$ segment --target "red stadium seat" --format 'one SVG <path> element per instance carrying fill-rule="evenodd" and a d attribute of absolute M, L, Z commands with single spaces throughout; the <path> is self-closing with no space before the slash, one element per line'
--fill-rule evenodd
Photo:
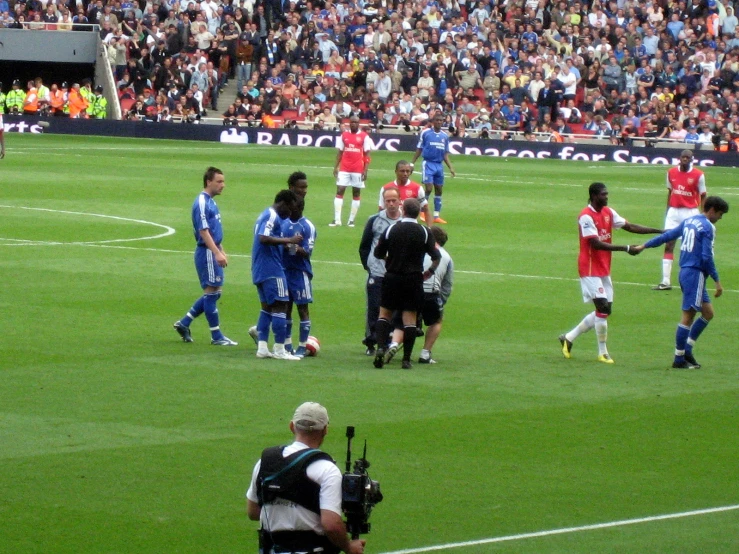
<path fill-rule="evenodd" d="M 121 112 L 124 114 L 129 110 L 132 108 L 135 103 L 135 98 L 125 97 L 120 99 Z"/>

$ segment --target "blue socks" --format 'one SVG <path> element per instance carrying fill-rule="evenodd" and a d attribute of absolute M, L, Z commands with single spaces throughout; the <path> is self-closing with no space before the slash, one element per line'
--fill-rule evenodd
<path fill-rule="evenodd" d="M 272 312 L 272 332 L 273 330 L 275 344 L 284 344 L 286 335 L 286 314 L 283 312 Z"/>
<path fill-rule="evenodd" d="M 699 337 L 708 325 L 710 322 L 702 317 L 700 317 L 692 324 L 686 344 L 685 351 L 691 355 L 693 347 Z"/>
<path fill-rule="evenodd" d="M 223 338 L 223 335 L 220 330 L 219 323 L 219 318 L 217 306 L 217 302 L 221 295 L 220 291 L 215 293 L 205 294 L 203 297 L 203 309 L 210 328 L 211 334 L 213 340 L 218 340 Z"/>
<path fill-rule="evenodd" d="M 307 342 L 308 338 L 310 334 L 311 326 L 311 320 L 300 321 L 299 340 L 299 344 L 304 346 Z"/>
<path fill-rule="evenodd" d="M 690 328 L 682 324 L 678 324 L 676 334 L 676 342 L 675 355 L 674 362 L 678 364 L 684 362 L 684 356 L 686 348 L 686 344 L 690 333 Z"/>
<path fill-rule="evenodd" d="M 442 207 L 442 197 L 435 194 L 434 199 L 434 209 L 436 214 L 440 214 Z"/>
<path fill-rule="evenodd" d="M 181 324 L 187 327 L 189 327 L 193 320 L 203 313 L 204 307 L 205 296 L 202 296 L 196 300 L 196 301 L 185 316 L 180 320 Z"/>
<path fill-rule="evenodd" d="M 268 341 L 269 333 L 270 326 L 272 322 L 272 314 L 264 310 L 261 310 L 259 316 L 257 324 L 258 340 L 260 341 L 267 342 Z"/>

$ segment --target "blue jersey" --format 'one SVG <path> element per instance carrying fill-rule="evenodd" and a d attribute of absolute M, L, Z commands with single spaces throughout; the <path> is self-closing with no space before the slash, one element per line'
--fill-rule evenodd
<path fill-rule="evenodd" d="M 205 246 L 205 243 L 200 235 L 201 230 L 208 229 L 216 245 L 220 245 L 223 239 L 223 233 L 220 212 L 213 198 L 203 191 L 199 194 L 194 203 L 192 209 L 192 220 L 195 239 L 198 246 Z"/>
<path fill-rule="evenodd" d="M 426 161 L 434 163 L 443 163 L 446 154 L 449 152 L 449 135 L 441 129 L 438 133 L 432 128 L 428 128 L 420 133 L 418 142 L 417 149 L 421 149 L 421 156 Z"/>
<path fill-rule="evenodd" d="M 710 276 L 715 282 L 720 280 L 715 266 L 713 249 L 715 234 L 715 228 L 705 215 L 700 214 L 685 219 L 679 226 L 651 239 L 645 243 L 645 247 L 649 248 L 663 244 L 667 242 L 681 238 L 681 243 L 679 264 L 681 269 L 691 268 Z"/>
<path fill-rule="evenodd" d="M 278 277 L 284 278 L 284 268 L 282 264 L 282 247 L 278 245 L 261 244 L 260 236 L 282 237 L 283 221 L 272 207 L 271 207 L 264 210 L 257 219 L 254 230 L 254 237 L 252 251 L 252 280 L 254 284 L 262 283 L 268 279 Z"/>
<path fill-rule="evenodd" d="M 300 245 L 308 254 L 308 258 L 300 255 L 291 254 L 288 248 L 283 248 L 283 264 L 286 271 L 295 270 L 308 273 L 312 278 L 313 274 L 310 258 L 312 254 L 317 234 L 315 227 L 307 218 L 302 217 L 297 221 L 293 221 L 289 219 L 283 220 L 283 237 L 291 237 L 299 233 L 304 237 Z"/>

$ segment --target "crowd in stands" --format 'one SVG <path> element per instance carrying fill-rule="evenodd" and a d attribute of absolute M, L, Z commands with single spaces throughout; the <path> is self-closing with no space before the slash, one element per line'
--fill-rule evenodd
<path fill-rule="evenodd" d="M 87 118 L 104 119 L 107 114 L 108 102 L 104 95 L 102 86 L 97 86 L 93 91 L 90 79 L 83 79 L 82 84 L 74 83 L 71 87 L 65 82 L 60 85 L 54 84 L 48 88 L 40 77 L 32 81 L 28 81 L 26 89 L 22 89 L 20 80 L 14 80 L 11 88 L 7 93 L 3 93 L 3 86 L 0 82 L 0 114 L 17 115 L 23 114 L 44 117 L 48 116 L 78 118 Z M 0 0 L 0 6 L 4 0 Z"/>
<path fill-rule="evenodd" d="M 331 129 L 354 114 L 374 128 L 397 125 L 407 129 L 423 126 L 438 110 L 446 116 L 446 125 L 455 136 L 509 136 L 518 132 L 530 139 L 565 141 L 582 134 L 604 137 L 614 143 L 629 143 L 635 138 L 697 143 L 723 150 L 736 150 L 739 137 L 739 24 L 731 0 L 418 0 L 411 2 L 380 0 L 180 0 L 60 2 L 0 0 L 0 26 L 31 20 L 53 25 L 65 20 L 98 24 L 117 82 L 125 118 L 192 121 L 209 116 L 222 118 L 225 125 L 294 125 Z M 235 103 L 218 108 L 219 95 L 232 84 L 238 93 Z"/>

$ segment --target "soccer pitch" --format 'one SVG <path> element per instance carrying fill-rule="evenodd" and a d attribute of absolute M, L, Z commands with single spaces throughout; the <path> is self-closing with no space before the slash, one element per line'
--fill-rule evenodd
<path fill-rule="evenodd" d="M 447 177 L 443 211 L 456 273 L 443 331 L 433 354 L 438 364 L 401 372 L 398 360 L 378 371 L 363 351 L 365 273 L 356 253 L 364 221 L 375 211 L 380 186 L 394 178 L 393 165 L 411 153 L 375 152 L 356 228 L 332 228 L 335 150 L 242 146 L 207 143 L 8 134 L 6 159 L 0 161 L 0 264 L 5 283 L 0 340 L 0 552 L 151 553 L 256 552 L 256 524 L 245 519 L 244 498 L 252 467 L 264 447 L 289 442 L 288 420 L 296 406 L 307 399 L 323 403 L 332 418 L 325 448 L 342 466 L 346 455 L 345 426 L 356 426 L 355 458 L 367 438 L 371 477 L 380 481 L 385 498 L 373 511 L 367 552 L 550 553 L 734 553 L 739 542 L 739 445 L 736 438 L 739 383 L 739 192 L 736 169 L 707 168 L 708 193 L 725 197 L 732 209 L 717 226 L 716 259 L 725 293 L 715 301 L 716 316 L 695 348 L 701 371 L 669 371 L 680 310 L 680 291 L 653 292 L 661 273 L 659 248 L 634 257 L 613 253 L 615 304 L 609 323 L 609 349 L 615 365 L 598 364 L 594 332 L 577 339 L 571 360 L 563 360 L 557 336 L 573 327 L 591 307 L 582 303 L 577 273 L 577 218 L 593 180 L 609 186 L 610 206 L 633 223 L 662 227 L 665 201 L 665 167 L 453 157 L 457 178 Z M 321 356 L 292 363 L 257 359 L 248 331 L 260 311 L 249 260 L 254 222 L 294 170 L 304 170 L 310 179 L 305 214 L 317 225 L 312 333 L 321 340 Z M 200 293 L 192 262 L 193 241 L 189 210 L 209 164 L 224 170 L 227 188 L 217 199 L 223 220 L 229 264 L 219 310 L 224 333 L 241 344 L 235 348 L 212 348 L 203 317 L 192 323 L 194 344 L 183 344 L 171 327 Z M 616 230 L 615 244 L 637 244 L 649 238 Z"/>

